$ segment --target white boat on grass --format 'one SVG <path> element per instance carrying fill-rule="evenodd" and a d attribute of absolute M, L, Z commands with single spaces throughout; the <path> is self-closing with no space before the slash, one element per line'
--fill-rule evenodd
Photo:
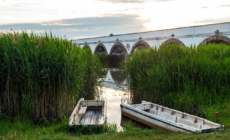
<path fill-rule="evenodd" d="M 106 123 L 106 101 L 104 100 L 84 100 L 84 98 L 81 98 L 75 107 L 70 117 L 69 121 L 69 125 L 70 127 L 75 126 L 81 125 L 90 126 L 98 126 L 102 125 Z"/>
<path fill-rule="evenodd" d="M 142 101 L 142 103 L 140 104 L 133 104 L 131 105 L 123 103 L 120 106 L 122 115 L 126 116 L 134 120 L 153 128 L 159 128 L 175 132 L 208 132 L 213 129 L 215 129 L 224 130 L 224 126 L 196 116 L 172 109 L 156 104 L 150 102 Z"/>

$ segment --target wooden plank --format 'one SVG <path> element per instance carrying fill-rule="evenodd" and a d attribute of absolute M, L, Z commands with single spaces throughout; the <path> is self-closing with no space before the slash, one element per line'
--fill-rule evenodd
<path fill-rule="evenodd" d="M 99 123 L 102 118 L 102 110 L 87 110 L 83 115 L 80 121 L 80 123 L 85 124 L 95 124 Z"/>
<path fill-rule="evenodd" d="M 78 113 L 79 114 L 84 114 L 86 111 L 87 107 L 81 107 Z"/>

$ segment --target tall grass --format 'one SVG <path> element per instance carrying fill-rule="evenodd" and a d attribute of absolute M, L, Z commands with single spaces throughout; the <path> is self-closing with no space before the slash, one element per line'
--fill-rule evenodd
<path fill-rule="evenodd" d="M 218 103 L 228 101 L 230 100 L 230 46 L 225 44 L 207 44 L 209 45 L 194 47 L 189 47 L 183 48 L 175 45 L 163 46 L 158 49 L 150 49 L 142 50 L 137 52 L 127 60 L 125 69 L 128 76 L 129 75 L 130 88 L 132 93 L 134 102 L 138 102 L 142 100 L 147 100 L 188 112 L 202 115 L 200 109 L 204 106 L 209 106 Z"/>
<path fill-rule="evenodd" d="M 85 61 L 84 66 L 83 77 L 82 86 L 80 90 L 80 97 L 86 97 L 87 95 L 88 99 L 90 95 L 90 99 L 93 99 L 94 97 L 98 97 L 100 93 L 98 86 L 100 86 L 100 84 L 98 81 L 99 77 L 100 79 L 102 75 L 103 75 L 105 70 L 103 70 L 104 65 L 100 61 L 99 57 L 95 55 L 93 55 L 91 50 L 90 48 L 86 48 L 82 50 L 82 59 Z M 83 62 L 82 60 L 81 62 Z"/>
<path fill-rule="evenodd" d="M 0 116 L 4 116 L 10 118 L 14 118 L 16 115 L 26 119 L 30 118 L 37 121 L 43 119 L 54 119 L 62 117 L 64 115 L 68 115 L 72 110 L 74 105 L 82 94 L 82 92 L 86 93 L 95 93 L 96 79 L 98 76 L 101 66 L 98 59 L 92 53 L 87 50 L 83 50 L 65 39 L 55 37 L 51 34 L 37 35 L 34 33 L 28 33 L 24 32 L 20 33 L 14 32 L 16 33 L 6 33 L 0 34 Z M 87 89 L 88 85 L 91 87 Z"/>
<path fill-rule="evenodd" d="M 211 133 L 202 134 L 196 133 L 178 133 L 176 134 L 172 132 L 168 132 L 158 129 L 145 129 L 143 130 L 139 128 L 134 127 L 135 122 L 129 122 L 123 125 L 124 132 L 115 132 L 113 127 L 110 128 L 110 126 L 99 129 L 95 131 L 90 130 L 90 128 L 86 131 L 83 129 L 74 133 L 68 131 L 65 121 L 58 123 L 53 123 L 47 126 L 43 126 L 37 127 L 30 123 L 24 123 L 19 120 L 15 120 L 13 123 L 6 121 L 0 121 L 0 140 L 8 140 L 12 139 L 35 140 L 39 139 L 46 140 L 55 140 L 59 139 L 64 140 L 74 140 L 78 139 L 89 140 L 115 140 L 119 139 L 130 140 L 138 140 L 142 139 L 147 140 L 157 139 L 162 140 L 166 139 L 168 140 L 183 139 L 187 140 L 196 139 L 221 140 L 225 140 L 229 139 L 230 135 L 230 130 L 226 128 L 225 132 L 220 132 L 216 131 Z"/>

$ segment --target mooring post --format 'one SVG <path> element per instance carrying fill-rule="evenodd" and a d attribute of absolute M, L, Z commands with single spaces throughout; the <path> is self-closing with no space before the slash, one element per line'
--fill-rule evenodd
<path fill-rule="evenodd" d="M 216 117 L 216 122 L 219 122 L 219 113 L 217 112 L 215 113 Z"/>

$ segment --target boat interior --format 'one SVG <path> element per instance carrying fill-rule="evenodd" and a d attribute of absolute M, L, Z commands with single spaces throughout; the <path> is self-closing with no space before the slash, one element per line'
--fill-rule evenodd
<path fill-rule="evenodd" d="M 79 114 L 79 118 L 80 117 L 78 121 L 78 123 L 83 124 L 99 124 L 102 118 L 102 109 L 95 110 L 93 109 L 87 109 L 85 113 L 81 114 Z"/>
<path fill-rule="evenodd" d="M 104 123 L 105 115 L 105 101 L 101 100 L 81 100 L 83 101 L 79 101 L 79 102 L 75 108 L 70 118 L 70 125 L 72 124 L 79 125 L 97 125 L 102 124 Z"/>
<path fill-rule="evenodd" d="M 169 121 L 176 123 L 179 125 L 184 125 L 197 129 L 212 129 L 219 128 L 221 125 L 218 124 L 196 116 L 189 114 L 176 110 L 172 109 L 156 104 L 150 102 L 146 102 L 144 101 L 140 104 L 132 104 L 131 106 L 133 107 L 149 113 L 166 120 Z"/>

